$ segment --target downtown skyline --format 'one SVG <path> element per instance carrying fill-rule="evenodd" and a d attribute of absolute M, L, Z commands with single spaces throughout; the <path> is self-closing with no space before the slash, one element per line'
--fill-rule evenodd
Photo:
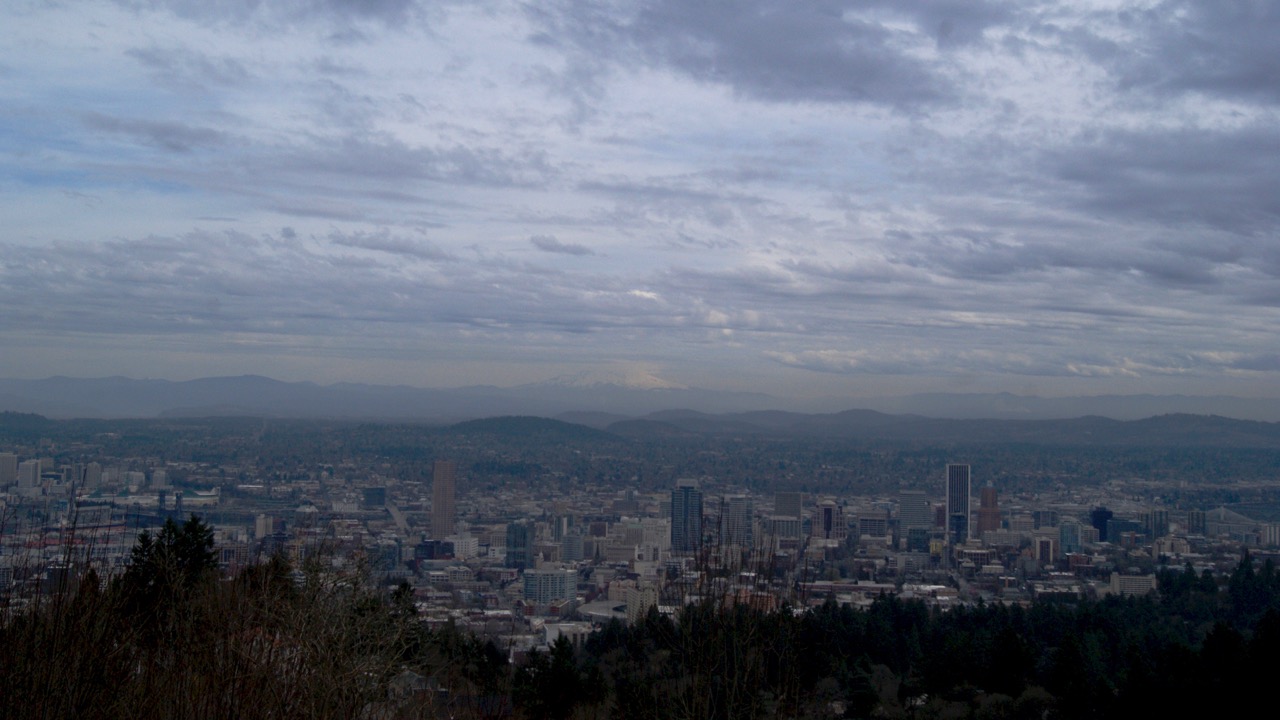
<path fill-rule="evenodd" d="M 782 397 L 874 397 L 923 392 L 1009 392 L 1038 396 L 1149 393 L 1275 397 L 1280 363 L 1274 331 L 1280 308 L 1280 78 L 1273 48 L 1280 15 L 1271 3 L 1167 2 L 697 3 L 489 2 L 89 2 L 9 3 L 0 13 L 8 41 L 0 49 L 0 213 L 0 378 L 133 376 L 176 380 L 255 373 L 288 381 L 396 383 L 419 387 L 512 386 L 560 377 L 610 380 L 637 387 L 759 391 Z"/>

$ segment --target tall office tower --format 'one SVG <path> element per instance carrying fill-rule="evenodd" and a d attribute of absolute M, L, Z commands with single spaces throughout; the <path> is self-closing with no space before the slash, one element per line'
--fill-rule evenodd
<path fill-rule="evenodd" d="M 797 492 L 775 492 L 774 513 L 771 519 L 771 531 L 776 538 L 791 538 L 798 539 L 802 536 L 803 516 L 803 493 Z"/>
<path fill-rule="evenodd" d="M 889 518 L 886 511 L 872 511 L 857 513 L 857 533 L 859 537 L 883 538 L 889 536 Z"/>
<path fill-rule="evenodd" d="M 1188 510 L 1187 531 L 1188 534 L 1193 534 L 1204 535 L 1206 528 L 1206 515 L 1204 510 Z"/>
<path fill-rule="evenodd" d="M 1079 551 L 1082 545 L 1081 530 L 1080 524 L 1073 520 L 1062 522 L 1059 526 L 1059 545 L 1062 553 L 1074 553 Z"/>
<path fill-rule="evenodd" d="M 721 519 L 721 539 L 723 545 L 735 545 L 743 547 L 751 547 L 753 540 L 754 505 L 751 498 L 746 496 L 738 495 L 726 498 Z"/>
<path fill-rule="evenodd" d="M 799 492 L 777 492 L 775 495 L 775 503 L 774 514 L 775 516 L 799 519 L 803 517 L 803 493 Z"/>
<path fill-rule="evenodd" d="M 1107 529 L 1109 521 L 1114 517 L 1114 514 L 1104 506 L 1099 506 L 1090 512 L 1090 525 L 1099 531 L 1099 541 L 1104 542 L 1108 541 Z"/>
<path fill-rule="evenodd" d="M 86 488 L 96 488 L 101 485 L 103 476 L 103 469 L 100 463 L 96 462 L 89 462 L 85 469 L 84 483 Z"/>
<path fill-rule="evenodd" d="M 506 551 L 505 566 L 509 568 L 525 569 L 534 567 L 532 551 L 533 547 L 535 530 L 533 524 L 527 521 L 523 521 L 508 524 L 506 531 Z"/>
<path fill-rule="evenodd" d="M 980 494 L 980 506 L 978 511 L 977 532 L 978 537 L 982 537 L 986 533 L 995 531 L 1000 529 L 1000 513 L 998 502 L 997 491 L 993 486 L 982 487 Z"/>
<path fill-rule="evenodd" d="M 671 503 L 672 507 L 671 524 L 671 548 L 673 553 L 682 553 L 695 552 L 701 547 L 703 502 L 702 495 L 697 481 L 690 479 L 677 480 L 677 486 L 672 492 Z"/>
<path fill-rule="evenodd" d="M 1147 515 L 1145 519 L 1146 529 L 1150 538 L 1154 540 L 1167 536 L 1170 532 L 1170 526 L 1169 511 L 1166 509 L 1153 509 Z"/>
<path fill-rule="evenodd" d="M 18 469 L 17 455 L 13 453 L 0 453 L 0 488 L 7 487 L 17 482 L 17 467 Z"/>
<path fill-rule="evenodd" d="M 577 562 L 585 559 L 584 550 L 584 539 L 582 535 L 575 531 L 564 534 L 560 540 L 561 556 L 561 561 L 566 563 Z"/>
<path fill-rule="evenodd" d="M 811 536 L 818 539 L 837 540 L 844 540 L 847 535 L 847 527 L 844 520 L 843 508 L 831 500 L 824 500 L 815 507 L 811 528 Z"/>
<path fill-rule="evenodd" d="M 438 540 L 455 534 L 456 508 L 455 498 L 456 490 L 456 465 L 455 461 L 438 460 L 434 462 L 433 471 L 432 535 Z"/>
<path fill-rule="evenodd" d="M 898 526 L 901 533 L 905 536 L 908 529 L 915 528 L 930 528 L 933 524 L 933 509 L 924 491 L 920 490 L 900 490 L 898 497 L 899 508 L 898 515 Z"/>
<path fill-rule="evenodd" d="M 39 486 L 41 482 L 41 463 L 37 460 L 30 460 L 19 463 L 17 470 L 17 479 L 19 487 L 27 488 L 31 488 Z"/>
<path fill-rule="evenodd" d="M 965 542 L 969 539 L 971 491 L 970 466 L 966 464 L 948 464 L 946 468 L 947 477 L 946 484 L 946 516 L 947 522 L 946 535 L 948 544 L 957 545 Z"/>

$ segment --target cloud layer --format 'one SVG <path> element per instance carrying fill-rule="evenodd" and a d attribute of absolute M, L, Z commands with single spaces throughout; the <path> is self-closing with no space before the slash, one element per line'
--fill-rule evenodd
<path fill-rule="evenodd" d="M 1170 2 L 675 2 L 221 2 L 80 2 L 8 4 L 0 13 L 8 40 L 0 50 L 0 204 L 7 222 L 0 240 L 0 376 L 140 374 L 173 378 L 245 371 L 298 379 L 445 384 L 527 382 L 597 367 L 623 367 L 678 384 L 820 396 L 965 389 L 1059 392 L 1270 392 L 1280 372 L 1273 332 L 1280 314 L 1280 69 L 1274 47 L 1280 16 L 1268 3 Z"/>

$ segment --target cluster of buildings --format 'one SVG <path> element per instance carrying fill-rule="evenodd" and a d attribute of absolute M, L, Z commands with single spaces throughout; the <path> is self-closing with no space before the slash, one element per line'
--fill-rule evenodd
<path fill-rule="evenodd" d="M 669 489 L 649 491 L 577 484 L 572 492 L 545 497 L 509 483 L 480 491 L 484 479 L 449 460 L 434 461 L 429 479 L 405 480 L 384 473 L 385 467 L 318 467 L 280 479 L 258 478 L 250 467 L 168 462 L 153 457 L 57 464 L 49 457 L 22 457 L 0 452 L 0 593 L 12 600 L 66 581 L 75 563 L 93 563 L 104 578 L 124 569 L 138 531 L 196 512 L 215 528 L 220 561 L 229 573 L 277 553 L 331 572 L 366 572 L 386 586 L 409 584 L 421 617 L 428 623 L 454 622 L 486 635 L 503 637 L 514 648 L 535 646 L 563 634 L 580 641 L 594 624 L 614 618 L 632 622 L 654 608 L 666 612 L 697 599 L 770 608 L 826 602 L 866 603 L 887 592 L 945 605 L 985 599 L 1011 602 L 1151 591 L 1161 565 L 1219 571 L 1233 566 L 1243 547 L 1265 554 L 1280 544 L 1280 526 L 1259 523 L 1225 509 L 1182 509 L 1155 504 L 1121 485 L 1002 496 L 992 485 L 975 486 L 970 465 L 948 464 L 934 487 L 905 487 L 892 496 L 842 496 L 786 490 L 761 495 L 723 478 L 676 478 Z"/>

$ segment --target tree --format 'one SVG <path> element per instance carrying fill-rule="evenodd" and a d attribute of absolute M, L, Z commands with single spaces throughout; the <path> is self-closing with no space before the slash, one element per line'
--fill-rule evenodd
<path fill-rule="evenodd" d="M 216 571 L 217 566 L 212 529 L 194 514 L 180 526 L 171 519 L 167 519 L 161 530 L 153 535 L 148 531 L 141 532 L 132 550 L 129 566 L 122 579 L 123 588 L 130 605 L 136 610 L 154 610 L 158 604 L 172 601 L 187 594 Z"/>
<path fill-rule="evenodd" d="M 523 716 L 535 720 L 550 720 L 570 717 L 577 707 L 597 704 L 604 700 L 604 680 L 595 666 L 579 667 L 572 644 L 562 635 L 552 644 L 547 654 L 534 649 L 529 654 L 526 663 L 516 670 L 513 682 L 512 695 Z"/>

